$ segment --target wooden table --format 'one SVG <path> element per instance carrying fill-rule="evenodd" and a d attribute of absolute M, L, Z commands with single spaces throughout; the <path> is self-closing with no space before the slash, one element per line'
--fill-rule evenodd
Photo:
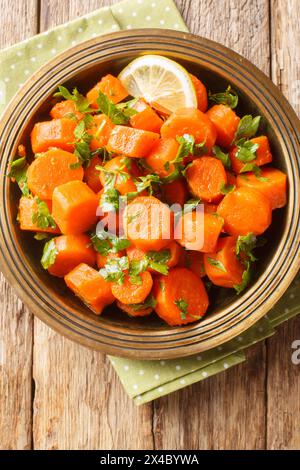
<path fill-rule="evenodd" d="M 291 364 L 292 341 L 300 338 L 300 322 L 299 318 L 282 325 L 275 337 L 258 344 L 249 351 L 247 363 L 144 406 L 136 407 L 123 390 L 118 378 L 104 355 L 83 348 L 61 337 L 31 315 L 2 278 L 1 285 L 0 339 L 3 343 L 2 360 L 0 364 L 0 449 L 7 449 L 274 449 L 300 449 L 300 366 Z M 191 32 L 214 39 L 241 53 L 271 77 L 300 113 L 300 27 L 299 22 L 300 0 L 175 0 Z M 0 46 L 5 47 L 56 25 L 85 14 L 99 7 L 112 4 L 115 0 L 0 0 Z"/>

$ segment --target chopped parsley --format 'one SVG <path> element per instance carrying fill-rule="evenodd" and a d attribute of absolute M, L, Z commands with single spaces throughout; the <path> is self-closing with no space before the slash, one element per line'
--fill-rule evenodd
<path fill-rule="evenodd" d="M 22 157 L 17 159 L 12 162 L 10 167 L 10 171 L 8 174 L 8 176 L 16 181 L 23 195 L 28 197 L 30 194 L 27 181 L 27 170 L 29 165 L 28 164 L 25 156 Z"/>
<path fill-rule="evenodd" d="M 208 257 L 207 260 L 210 265 L 224 272 L 228 272 L 227 271 L 223 263 L 220 261 L 210 257 Z"/>
<path fill-rule="evenodd" d="M 55 97 L 65 98 L 64 99 L 73 101 L 75 105 L 76 110 L 84 114 L 85 113 L 89 113 L 94 111 L 90 106 L 90 104 L 86 97 L 79 93 L 78 89 L 75 87 L 71 93 L 67 88 L 63 86 L 59 86 L 58 89 L 60 90 L 53 95 Z"/>
<path fill-rule="evenodd" d="M 231 109 L 235 109 L 237 107 L 238 103 L 238 97 L 237 93 L 233 90 L 232 90 L 230 84 L 225 91 L 226 92 L 221 92 L 213 94 L 209 91 L 209 100 L 217 104 L 222 104 L 227 106 L 231 108 Z"/>
<path fill-rule="evenodd" d="M 111 119 L 114 124 L 119 125 L 127 124 L 129 120 L 130 116 L 128 112 L 128 108 L 124 110 L 122 107 L 116 105 L 111 101 L 109 99 L 103 92 L 99 91 L 98 97 L 96 101 L 100 112 L 104 114 Z"/>
<path fill-rule="evenodd" d="M 37 225 L 38 228 L 44 229 L 51 228 L 55 229 L 56 228 L 56 224 L 53 218 L 50 213 L 48 206 L 46 202 L 41 200 L 37 197 L 35 198 L 37 205 L 37 209 L 32 216 L 32 223 Z"/>
<path fill-rule="evenodd" d="M 220 190 L 222 194 L 226 195 L 227 194 L 231 192 L 235 189 L 235 185 L 225 184 L 223 183 L 221 186 Z"/>
<path fill-rule="evenodd" d="M 182 320 L 185 320 L 187 315 L 188 315 L 188 303 L 183 299 L 177 299 L 179 300 L 175 300 L 174 303 L 178 308 L 180 311 L 180 315 Z"/>
<path fill-rule="evenodd" d="M 41 260 L 41 263 L 44 269 L 47 269 L 54 264 L 57 254 L 57 252 L 58 254 L 54 238 L 53 240 L 52 238 L 51 240 L 45 243 Z"/>
<path fill-rule="evenodd" d="M 218 146 L 214 146 L 212 150 L 215 157 L 221 161 L 223 165 L 226 169 L 230 169 L 231 167 L 231 162 L 229 153 L 224 153 Z"/>
<path fill-rule="evenodd" d="M 248 139 L 254 137 L 258 130 L 261 118 L 261 116 L 257 116 L 253 118 L 252 115 L 245 115 L 240 121 L 235 136 L 234 140 L 236 143 L 239 139 L 243 138 Z"/>

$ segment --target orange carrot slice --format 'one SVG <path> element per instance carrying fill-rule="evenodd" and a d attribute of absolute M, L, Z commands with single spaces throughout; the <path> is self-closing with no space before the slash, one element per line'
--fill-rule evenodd
<path fill-rule="evenodd" d="M 64 235 L 54 238 L 53 241 L 55 245 L 55 258 L 53 263 L 48 268 L 49 273 L 58 277 L 63 277 L 81 263 L 87 264 L 90 266 L 94 266 L 96 259 L 96 254 L 94 250 L 91 246 L 90 239 L 87 235 L 81 234 L 79 235 Z"/>
<path fill-rule="evenodd" d="M 245 267 L 241 261 L 236 257 L 236 244 L 237 238 L 230 236 L 229 237 L 221 238 L 218 243 L 216 253 L 204 254 L 204 260 L 205 272 L 212 283 L 218 286 L 228 288 L 232 288 L 242 283 L 242 277 Z"/>
<path fill-rule="evenodd" d="M 251 232 L 256 235 L 259 235 L 266 231 L 270 225 L 272 220 L 272 211 L 270 203 L 266 196 L 257 190 L 244 187 L 241 187 L 227 194 L 218 206 L 218 213 L 224 220 L 224 231 L 234 236 L 242 235 L 246 235 Z"/>
<path fill-rule="evenodd" d="M 123 225 L 126 238 L 130 240 L 139 248 L 146 250 L 160 250 L 167 246 L 173 238 L 173 214 L 165 204 L 164 204 L 158 199 L 152 196 L 139 196 L 132 201 L 125 209 L 123 217 Z"/>
<path fill-rule="evenodd" d="M 159 316 L 167 323 L 172 326 L 185 324 L 196 321 L 205 315 L 209 304 L 208 297 L 203 283 L 198 276 L 188 269 L 177 267 L 170 270 L 168 276 L 159 276 L 155 279 L 154 296 L 157 302 L 155 310 Z"/>
<path fill-rule="evenodd" d="M 232 146 L 232 143 L 240 121 L 240 119 L 233 110 L 229 107 L 222 104 L 217 104 L 210 108 L 206 113 L 209 118 L 214 125 L 217 132 L 217 138 L 216 143 L 219 145 L 228 149 Z"/>
<path fill-rule="evenodd" d="M 216 132 L 215 127 L 206 114 L 202 113 L 199 109 L 189 108 L 182 108 L 174 113 L 166 120 L 161 129 L 161 136 L 165 138 L 181 136 L 188 133 L 194 137 L 196 143 L 204 143 L 209 152 L 215 143 L 217 135 Z"/>
<path fill-rule="evenodd" d="M 118 78 L 110 74 L 108 74 L 101 79 L 87 94 L 87 98 L 90 103 L 92 108 L 99 109 L 96 101 L 99 95 L 99 90 L 103 93 L 108 97 L 110 101 L 116 104 L 125 99 L 129 95 L 125 89 Z"/>
<path fill-rule="evenodd" d="M 257 166 L 261 166 L 272 162 L 272 154 L 271 152 L 268 138 L 265 136 L 259 136 L 250 140 L 254 144 L 260 145 L 256 151 L 256 158 L 249 162 Z M 239 174 L 245 165 L 245 162 L 240 161 L 237 157 L 238 148 L 236 147 L 230 152 L 230 156 L 232 167 L 235 173 Z"/>
<path fill-rule="evenodd" d="M 198 109 L 204 113 L 207 111 L 208 104 L 208 100 L 207 91 L 205 85 L 195 76 L 191 74 L 190 75 L 196 92 L 198 105 Z"/>
<path fill-rule="evenodd" d="M 19 211 L 18 218 L 20 225 L 21 230 L 33 231 L 40 232 L 51 233 L 56 234 L 61 232 L 58 228 L 50 228 L 52 227 L 43 228 L 39 227 L 38 224 L 33 222 L 33 216 L 37 213 L 38 209 L 37 200 L 34 198 L 30 198 L 22 196 L 19 202 Z M 45 201 L 49 209 L 50 214 L 53 206 L 51 201 Z"/>
<path fill-rule="evenodd" d="M 50 149 L 42 155 L 35 159 L 28 168 L 27 174 L 28 186 L 31 192 L 43 200 L 50 200 L 52 197 L 54 189 L 60 185 L 75 180 L 83 180 L 83 169 L 74 165 L 79 162 L 77 158 L 74 154 L 58 149 Z"/>
<path fill-rule="evenodd" d="M 52 201 L 52 215 L 58 226 L 63 234 L 78 234 L 86 232 L 88 230 L 96 223 L 97 219 L 96 213 L 98 205 L 98 197 L 86 184 L 81 181 L 71 181 L 55 188 Z"/>
<path fill-rule="evenodd" d="M 65 118 L 55 119 L 50 121 L 40 122 L 35 124 L 31 133 L 31 143 L 33 152 L 38 153 L 47 151 L 51 147 L 56 147 L 71 152 L 75 149 L 73 143 L 75 139 L 74 134 L 74 130 L 77 125 L 77 122 L 73 120 Z"/>
<path fill-rule="evenodd" d="M 184 247 L 189 250 L 194 250 L 206 253 L 214 252 L 221 232 L 223 227 L 223 221 L 221 217 L 207 213 L 203 213 L 196 211 L 190 212 L 183 215 L 179 220 L 175 230 L 175 239 Z"/>
<path fill-rule="evenodd" d="M 255 176 L 255 174 L 251 173 L 246 173 L 237 177 L 237 187 L 243 187 L 252 188 L 260 191 L 269 201 L 271 205 L 272 209 L 277 209 L 285 206 L 287 199 L 287 177 L 284 173 L 277 169 L 273 168 L 263 168 L 261 171 L 260 177 Z"/>
<path fill-rule="evenodd" d="M 220 160 L 209 156 L 205 156 L 195 160 L 191 163 L 186 172 L 187 180 L 190 190 L 194 196 L 206 202 L 218 202 L 223 197 L 222 188 L 227 184 L 227 178 L 225 170 Z"/>
<path fill-rule="evenodd" d="M 115 299 L 111 291 L 111 285 L 103 279 L 99 272 L 86 264 L 82 263 L 75 268 L 64 277 L 65 281 L 68 287 L 96 314 L 100 315 L 105 307 L 113 302 Z"/>
<path fill-rule="evenodd" d="M 153 147 L 155 143 L 159 138 L 159 134 L 147 131 L 140 130 L 118 125 L 112 131 L 109 138 L 107 146 L 107 151 L 113 152 L 127 156 L 135 158 L 141 158 L 145 157 L 149 154 Z"/>
<path fill-rule="evenodd" d="M 128 276 L 125 276 L 124 284 L 112 283 L 112 292 L 115 298 L 124 304 L 135 304 L 142 303 L 147 297 L 151 291 L 153 283 L 152 276 L 148 271 L 145 271 L 140 274 L 141 284 L 132 284 Z"/>

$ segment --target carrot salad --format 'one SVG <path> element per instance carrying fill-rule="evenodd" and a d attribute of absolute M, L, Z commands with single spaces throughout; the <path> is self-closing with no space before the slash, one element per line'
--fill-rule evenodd
<path fill-rule="evenodd" d="M 250 283 L 256 247 L 262 244 L 261 236 L 272 224 L 272 212 L 286 205 L 287 179 L 285 174 L 272 166 L 272 150 L 268 137 L 260 132 L 261 116 L 238 115 L 238 95 L 230 86 L 225 90 L 208 91 L 205 83 L 174 62 L 161 57 L 161 65 L 178 80 L 173 95 L 161 81 L 161 89 L 155 88 L 145 69 L 146 55 L 117 77 L 110 74 L 104 76 L 85 94 L 59 86 L 47 120 L 35 123 L 31 130 L 31 146 L 19 145 L 17 158 L 12 162 L 9 176 L 20 188 L 18 220 L 21 230 L 32 232 L 36 243 L 43 243 L 41 265 L 51 275 L 57 277 L 97 315 L 114 302 L 123 313 L 133 317 L 147 316 L 154 313 L 171 326 L 182 325 L 200 320 L 206 313 L 209 306 L 209 288 L 212 284 L 221 288 L 234 289 L 239 295 Z M 149 56 L 156 62 L 161 56 Z"/>

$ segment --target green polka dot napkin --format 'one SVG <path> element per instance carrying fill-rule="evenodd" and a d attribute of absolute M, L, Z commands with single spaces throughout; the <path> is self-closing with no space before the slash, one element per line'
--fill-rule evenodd
<path fill-rule="evenodd" d="M 188 31 L 175 5 L 172 0 L 125 0 L 110 7 L 103 8 L 83 17 L 33 37 L 21 43 L 0 51 L 0 113 L 17 90 L 35 70 L 54 56 L 71 46 L 102 34 L 124 29 L 147 27 L 155 27 L 175 29 Z M 139 405 L 150 401 L 225 370 L 245 360 L 244 349 L 274 334 L 274 328 L 284 321 L 300 313 L 299 297 L 300 277 L 299 275 L 286 294 L 266 316 L 246 332 L 221 346 L 192 357 L 175 360 L 157 361 L 145 361 L 133 360 L 110 357 L 111 362 L 128 394 Z"/>

